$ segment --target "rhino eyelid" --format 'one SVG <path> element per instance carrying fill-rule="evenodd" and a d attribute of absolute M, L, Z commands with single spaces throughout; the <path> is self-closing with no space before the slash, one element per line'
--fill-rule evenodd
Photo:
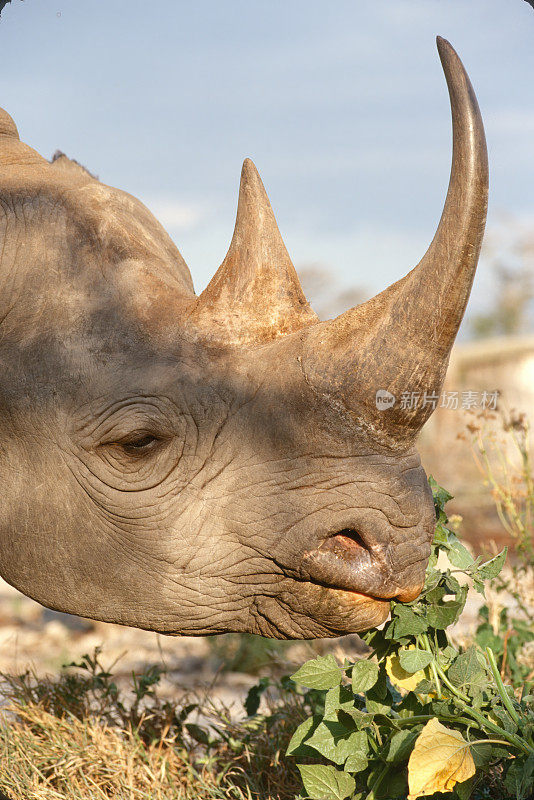
<path fill-rule="evenodd" d="M 158 437 L 151 434 L 144 434 L 139 436 L 129 437 L 118 442 L 120 444 L 124 446 L 128 446 L 142 449 L 159 441 Z"/>
<path fill-rule="evenodd" d="M 135 434 L 131 434 L 121 439 L 102 443 L 102 446 L 119 448 L 129 455 L 139 456 L 151 452 L 166 441 L 165 439 L 156 435 L 145 432 L 140 432 Z"/>

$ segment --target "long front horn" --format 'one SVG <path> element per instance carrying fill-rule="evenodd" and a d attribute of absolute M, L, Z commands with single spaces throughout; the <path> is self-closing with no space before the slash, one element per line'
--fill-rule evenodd
<path fill-rule="evenodd" d="M 227 255 L 212 280 L 199 297 L 190 319 L 210 338 L 230 344 L 247 344 L 271 340 L 316 322 L 317 317 L 306 301 L 295 270 L 283 241 L 261 179 L 252 161 L 246 158 L 242 169 L 235 229 Z"/>
<path fill-rule="evenodd" d="M 311 378 L 319 382 L 380 439 L 389 445 L 403 447 L 410 443 L 435 407 L 434 397 L 440 392 L 452 346 L 464 313 L 474 276 L 483 236 L 487 208 L 488 176 L 487 153 L 483 125 L 476 98 L 467 74 L 457 54 L 447 41 L 438 36 L 437 45 L 450 95 L 453 131 L 453 151 L 451 177 L 442 216 L 432 243 L 421 261 L 408 275 L 369 301 L 322 325 L 315 326 L 308 332 L 303 365 Z M 395 396 L 394 404 L 381 403 L 376 394 L 381 389 Z"/>

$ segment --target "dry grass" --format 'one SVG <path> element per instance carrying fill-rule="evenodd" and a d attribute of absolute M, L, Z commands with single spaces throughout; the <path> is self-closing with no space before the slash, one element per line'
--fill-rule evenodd
<path fill-rule="evenodd" d="M 58 679 L 37 679 L 28 673 L 17 677 L 5 677 L 2 694 L 9 699 L 0 716 L 0 788 L 12 800 L 110 800 L 288 800 L 294 800 L 301 784 L 295 765 L 282 758 L 292 732 L 308 713 L 304 698 L 291 692 L 270 700 L 265 714 L 232 722 L 225 709 L 215 709 L 206 698 L 203 704 L 175 704 L 158 699 L 154 671 L 133 678 L 129 693 L 135 699 L 128 705 L 125 700 L 126 692 L 118 692 L 110 673 L 102 669 L 97 655 L 82 663 L 82 670 L 63 672 Z M 196 714 L 202 724 L 194 724 L 187 721 Z"/>
<path fill-rule="evenodd" d="M 35 704 L 25 708 L 15 707 L 16 720 L 9 722 L 5 719 L 0 732 L 0 757 L 3 769 L 1 788 L 15 800 L 66 798 L 77 800 L 92 798 L 122 798 L 130 800 L 175 800 L 182 800 L 224 797 L 223 793 L 219 791 L 213 776 L 203 774 L 194 770 L 189 761 L 187 753 L 174 747 L 172 739 L 159 741 L 146 745 L 131 731 L 99 725 L 98 720 L 79 720 L 74 717 L 59 719 Z"/>

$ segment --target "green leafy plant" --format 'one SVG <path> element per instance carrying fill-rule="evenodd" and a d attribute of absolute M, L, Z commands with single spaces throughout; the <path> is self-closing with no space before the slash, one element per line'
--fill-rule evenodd
<path fill-rule="evenodd" d="M 311 715 L 296 729 L 286 753 L 306 760 L 299 767 L 306 795 L 313 800 L 371 800 L 420 797 L 448 791 L 461 800 L 474 796 L 528 800 L 534 788 L 534 698 L 529 681 L 516 688 L 503 682 L 492 642 L 481 648 L 480 639 L 467 649 L 457 649 L 445 631 L 459 619 L 468 593 L 466 582 L 457 580 L 462 575 L 484 596 L 486 581 L 497 579 L 506 560 L 506 549 L 488 561 L 473 557 L 448 527 L 444 506 L 451 496 L 431 479 L 437 518 L 435 535 L 423 592 L 417 600 L 407 604 L 392 603 L 390 620 L 383 628 L 370 630 L 364 637 L 371 650 L 367 659 L 339 664 L 332 655 L 321 656 L 305 663 L 291 678 L 299 686 L 314 691 L 315 702 Z M 446 553 L 450 566 L 443 569 L 437 567 L 440 552 Z"/>

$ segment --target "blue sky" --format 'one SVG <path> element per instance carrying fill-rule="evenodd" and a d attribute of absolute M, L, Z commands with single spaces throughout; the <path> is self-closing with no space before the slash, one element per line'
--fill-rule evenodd
<path fill-rule="evenodd" d="M 252 156 L 260 171 L 296 268 L 312 263 L 325 264 L 342 286 L 362 286 L 372 294 L 411 269 L 427 248 L 439 219 L 450 169 L 450 121 L 447 92 L 435 46 L 436 33 L 449 39 L 462 57 L 476 89 L 486 125 L 491 171 L 490 229 L 498 227 L 503 216 L 534 228 L 534 9 L 523 0 L 246 0 L 158 0 L 153 3 L 137 0 L 12 0 L 0 19 L 2 62 L 0 104 L 13 115 L 23 139 L 49 158 L 58 147 L 87 166 L 105 182 L 137 194 L 163 221 L 190 266 L 197 290 L 203 288 L 223 258 L 232 233 L 242 158 Z M 474 291 L 472 308 L 483 305 L 491 287 L 490 271 L 482 264 Z"/>

